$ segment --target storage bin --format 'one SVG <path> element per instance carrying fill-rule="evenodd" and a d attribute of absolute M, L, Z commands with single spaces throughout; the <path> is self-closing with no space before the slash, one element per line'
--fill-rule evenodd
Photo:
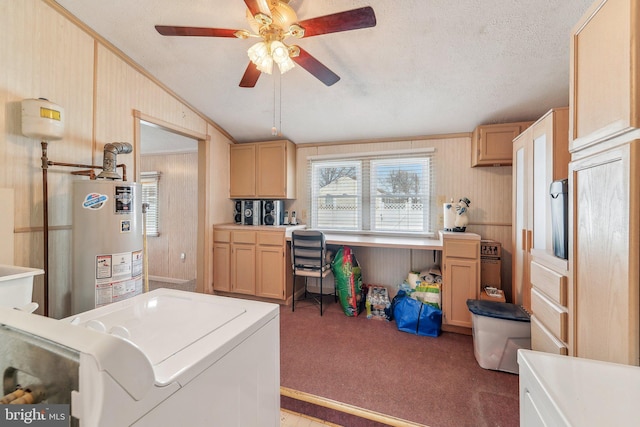
<path fill-rule="evenodd" d="M 22 307 L 32 302 L 33 282 L 34 275 L 44 274 L 44 270 L 31 268 L 7 265 L 0 265 L 0 306 L 13 308 Z"/>
<path fill-rule="evenodd" d="M 472 315 L 472 331 L 475 357 L 481 367 L 485 369 L 498 370 L 518 374 L 517 350 L 521 348 L 530 349 L 531 345 L 531 339 L 530 316 L 523 308 L 515 304 L 471 299 L 467 301 L 467 305 Z"/>

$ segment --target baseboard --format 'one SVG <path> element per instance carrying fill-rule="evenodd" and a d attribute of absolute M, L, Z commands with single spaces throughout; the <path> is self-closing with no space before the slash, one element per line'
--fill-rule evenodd
<path fill-rule="evenodd" d="M 376 422 L 395 427 L 426 427 L 425 425 L 401 419 L 366 409 L 347 404 L 330 399 L 280 386 L 280 391 L 281 395 L 286 397 L 347 414 L 360 418 Z"/>
<path fill-rule="evenodd" d="M 175 284 L 182 284 L 190 282 L 190 280 L 171 278 L 159 276 L 151 276 L 151 275 L 147 278 L 151 281 L 156 281 Z"/>

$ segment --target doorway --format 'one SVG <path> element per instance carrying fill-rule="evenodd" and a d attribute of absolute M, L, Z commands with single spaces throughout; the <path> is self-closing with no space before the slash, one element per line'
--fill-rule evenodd
<path fill-rule="evenodd" d="M 196 291 L 198 278 L 198 250 L 199 216 L 200 212 L 198 200 L 199 186 L 198 153 L 199 139 L 167 127 L 142 119 L 138 119 L 139 138 L 136 174 L 137 179 L 143 185 L 143 196 L 151 205 L 146 216 L 147 246 L 147 253 L 149 280 L 149 290 L 160 287 Z"/>

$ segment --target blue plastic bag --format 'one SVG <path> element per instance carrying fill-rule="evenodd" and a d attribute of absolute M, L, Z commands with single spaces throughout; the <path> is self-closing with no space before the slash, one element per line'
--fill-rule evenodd
<path fill-rule="evenodd" d="M 405 297 L 398 300 L 395 305 L 393 311 L 398 330 L 422 336 L 436 337 L 440 335 L 442 319 L 442 311 L 428 304 L 426 304 L 409 297 Z"/>

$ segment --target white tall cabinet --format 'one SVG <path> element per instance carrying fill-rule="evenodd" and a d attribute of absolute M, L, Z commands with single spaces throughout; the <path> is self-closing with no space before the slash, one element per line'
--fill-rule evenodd
<path fill-rule="evenodd" d="M 549 194 L 550 185 L 554 180 L 567 179 L 569 158 L 568 145 L 568 107 L 550 110 L 513 141 L 513 192 L 512 245 L 513 249 L 512 266 L 512 295 L 515 303 L 523 305 L 527 310 L 531 310 L 531 263 L 537 261 L 554 267 L 558 264 L 553 255 L 551 224 L 551 200 Z"/>

